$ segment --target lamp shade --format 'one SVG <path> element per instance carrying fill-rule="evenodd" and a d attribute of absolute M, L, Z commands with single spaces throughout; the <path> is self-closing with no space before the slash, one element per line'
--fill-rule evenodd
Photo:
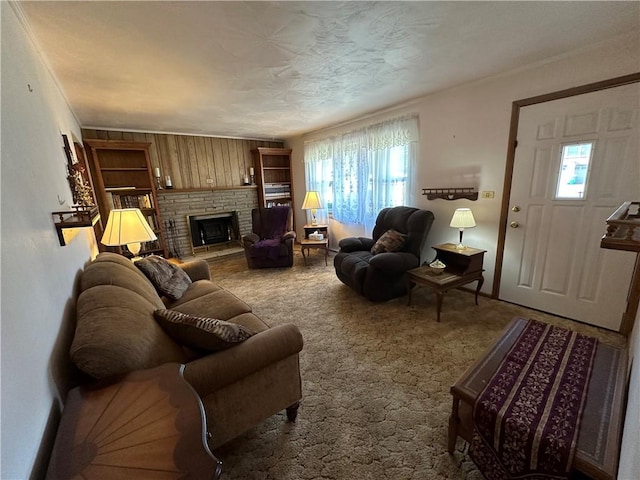
<path fill-rule="evenodd" d="M 469 208 L 459 208 L 455 210 L 455 211 L 451 220 L 450 227 L 459 228 L 468 228 L 475 227 L 476 225 L 472 212 Z"/>
<path fill-rule="evenodd" d="M 308 191 L 305 195 L 302 207 L 303 210 L 322 209 L 323 207 L 320 198 L 319 192 L 315 191 Z"/>
<path fill-rule="evenodd" d="M 127 209 L 115 209 L 110 211 L 104 234 L 100 242 L 107 246 L 120 246 L 135 243 L 157 240 L 157 237 L 144 217 L 140 209 L 134 208 Z"/>

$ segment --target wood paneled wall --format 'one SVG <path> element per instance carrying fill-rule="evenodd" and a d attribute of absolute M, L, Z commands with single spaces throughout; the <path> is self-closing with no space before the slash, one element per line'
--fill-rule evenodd
<path fill-rule="evenodd" d="M 254 166 L 251 150 L 259 146 L 268 147 L 284 147 L 282 142 L 247 140 L 213 137 L 151 133 L 139 133 L 104 130 L 82 129 L 83 139 L 124 140 L 150 143 L 150 158 L 153 168 L 160 167 L 163 186 L 165 176 L 170 175 L 174 189 L 200 189 L 225 188 L 241 186 L 245 175 L 249 176 L 249 168 Z M 206 182 L 211 179 L 211 183 Z"/>

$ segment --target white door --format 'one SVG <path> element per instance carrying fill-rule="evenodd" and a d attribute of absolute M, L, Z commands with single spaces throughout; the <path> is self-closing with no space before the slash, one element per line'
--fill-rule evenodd
<path fill-rule="evenodd" d="M 507 301 L 618 331 L 623 313 L 635 259 L 635 253 L 601 249 L 598 244 L 606 229 L 605 219 L 624 201 L 640 199 L 640 184 L 639 127 L 640 83 L 629 85 L 524 107 L 520 111 L 519 123 L 499 297 Z"/>

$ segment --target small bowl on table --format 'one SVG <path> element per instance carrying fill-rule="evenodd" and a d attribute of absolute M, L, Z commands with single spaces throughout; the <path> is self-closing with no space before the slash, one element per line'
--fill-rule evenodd
<path fill-rule="evenodd" d="M 429 274 L 432 275 L 441 275 L 444 271 L 446 267 L 446 265 L 442 262 L 438 260 L 432 262 L 428 265 L 429 267 Z"/>
<path fill-rule="evenodd" d="M 429 273 L 432 275 L 441 275 L 444 271 L 446 267 L 435 267 L 429 266 Z"/>

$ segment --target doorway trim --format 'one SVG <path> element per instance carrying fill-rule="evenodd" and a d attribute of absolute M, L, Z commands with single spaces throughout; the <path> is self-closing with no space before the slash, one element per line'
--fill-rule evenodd
<path fill-rule="evenodd" d="M 498 299 L 502 272 L 505 241 L 507 229 L 507 221 L 509 213 L 509 206 L 515 157 L 520 110 L 523 107 L 593 92 L 640 82 L 640 72 L 630 74 L 584 85 L 514 101 L 512 107 L 507 149 L 504 183 L 496 255 L 496 261 L 494 269 L 494 277 L 491 298 Z"/>

